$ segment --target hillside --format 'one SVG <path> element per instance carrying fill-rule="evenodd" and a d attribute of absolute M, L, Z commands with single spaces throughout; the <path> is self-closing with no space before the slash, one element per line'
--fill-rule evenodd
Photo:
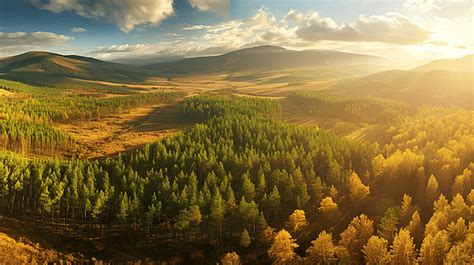
<path fill-rule="evenodd" d="M 407 71 L 393 70 L 372 74 L 364 77 L 348 80 L 331 87 L 329 91 L 334 94 L 350 96 L 375 96 L 404 101 L 416 105 L 428 105 L 449 106 L 453 105 L 471 109 L 473 108 L 474 78 L 472 73 L 464 72 L 440 71 L 425 71 L 421 72 L 415 71 Z"/>
<path fill-rule="evenodd" d="M 131 82 L 143 80 L 143 75 L 129 66 L 120 64 L 102 61 L 92 58 L 73 55 L 67 56 L 51 53 L 34 51 L 11 57 L 0 59 L 0 73 L 10 79 L 31 82 L 36 79 L 43 83 L 53 82 L 59 78 L 69 77 L 87 79 L 110 81 L 114 81 Z"/>
<path fill-rule="evenodd" d="M 419 71 L 431 71 L 435 70 L 452 71 L 463 71 L 470 72 L 474 71 L 474 53 L 469 55 L 455 59 L 450 59 L 436 60 L 426 64 L 418 67 L 412 70 Z"/>
<path fill-rule="evenodd" d="M 261 46 L 251 48 L 243 49 L 216 56 L 190 58 L 175 62 L 164 63 L 149 65 L 143 68 L 155 74 L 170 74 L 172 75 L 196 73 L 215 73 L 255 71 L 272 71 L 285 69 L 304 68 L 329 67 L 353 65 L 364 64 L 381 64 L 385 61 L 381 58 L 365 55 L 323 50 L 305 50 L 301 51 L 289 50 L 280 47 L 272 46 Z"/>

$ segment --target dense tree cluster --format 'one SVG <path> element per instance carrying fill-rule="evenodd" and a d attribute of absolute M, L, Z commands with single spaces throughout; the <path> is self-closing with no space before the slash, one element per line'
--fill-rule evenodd
<path fill-rule="evenodd" d="M 183 106 L 183 116 L 202 122 L 193 127 L 136 150 L 99 160 L 28 160 L 13 154 L 1 155 L 0 163 L 0 213 L 21 218 L 37 218 L 52 225 L 63 223 L 85 233 L 104 234 L 118 228 L 120 234 L 170 237 L 185 242 L 205 242 L 217 247 L 215 251 L 229 252 L 219 258 L 225 264 L 241 264 L 253 257 L 238 257 L 252 250 L 268 254 L 268 260 L 276 264 L 325 264 L 346 263 L 391 264 L 432 264 L 460 262 L 471 263 L 474 251 L 473 246 L 474 191 L 472 187 L 472 172 L 474 168 L 474 127 L 469 121 L 470 112 L 450 109 L 420 109 L 413 115 L 398 119 L 387 133 L 390 139 L 385 145 L 370 144 L 339 137 L 324 130 L 292 125 L 278 119 L 281 111 L 278 101 L 233 97 L 226 94 L 188 98 Z"/>
<path fill-rule="evenodd" d="M 287 99 L 295 104 L 309 115 L 344 119 L 351 122 L 362 123 L 384 123 L 397 120 L 401 117 L 405 116 L 413 111 L 407 104 L 387 99 L 373 97 L 347 98 L 321 93 L 304 91 L 306 92 L 296 92 L 289 95 Z"/>
<path fill-rule="evenodd" d="M 67 150 L 74 145 L 73 139 L 54 128 L 53 122 L 68 122 L 78 120 L 87 120 L 105 117 L 111 114 L 123 112 L 134 107 L 160 103 L 168 103 L 183 97 L 184 93 L 137 93 L 106 98 L 94 97 L 83 95 L 71 95 L 65 90 L 54 88 L 40 88 L 5 80 L 0 80 L 0 88 L 15 92 L 14 96 L 2 98 L 0 102 L 0 113 L 3 117 L 0 121 L 0 147 L 24 153 L 38 149 L 48 150 L 53 153 L 57 149 Z"/>

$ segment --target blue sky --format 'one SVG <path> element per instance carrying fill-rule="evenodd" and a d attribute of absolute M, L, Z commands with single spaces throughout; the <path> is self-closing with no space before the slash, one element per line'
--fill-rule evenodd
<path fill-rule="evenodd" d="M 69 54 L 77 54 L 107 59 L 134 57 L 151 57 L 165 55 L 177 55 L 194 56 L 216 54 L 240 48 L 266 44 L 277 45 L 292 49 L 329 49 L 416 60 L 461 56 L 473 52 L 473 9 L 471 0 L 263 0 L 0 0 L 0 56 L 8 56 L 31 50 L 41 50 Z"/>

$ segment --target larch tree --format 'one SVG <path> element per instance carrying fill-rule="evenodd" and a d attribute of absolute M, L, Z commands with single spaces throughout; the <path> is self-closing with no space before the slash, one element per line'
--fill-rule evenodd
<path fill-rule="evenodd" d="M 465 239 L 467 232 L 468 234 L 468 229 L 465 223 L 465 221 L 461 216 L 456 222 L 454 221 L 449 224 L 448 223 L 447 229 L 450 241 L 450 242 L 454 243 L 462 241 Z"/>
<path fill-rule="evenodd" d="M 320 203 L 318 210 L 325 215 L 330 215 L 337 211 L 338 207 L 337 203 L 334 202 L 332 197 L 325 197 Z"/>
<path fill-rule="evenodd" d="M 362 247 L 366 244 L 368 240 L 373 234 L 373 221 L 369 219 L 366 215 L 362 214 L 363 215 L 353 218 L 347 229 L 342 232 L 340 236 L 341 238 L 339 242 L 339 246 L 343 249 L 339 252 L 343 255 L 347 255 L 350 260 L 362 262 L 363 258 L 361 253 Z"/>
<path fill-rule="evenodd" d="M 421 264 L 431 265 L 432 264 L 443 264 L 447 254 L 451 246 L 448 235 L 448 233 L 444 230 L 437 232 L 435 236 L 427 235 L 424 239 L 420 249 L 420 260 Z"/>
<path fill-rule="evenodd" d="M 364 185 L 359 177 L 356 172 L 352 172 L 348 179 L 348 187 L 350 199 L 355 203 L 359 204 L 366 200 L 370 194 L 370 190 L 369 186 Z"/>
<path fill-rule="evenodd" d="M 413 200 L 411 196 L 407 194 L 404 194 L 402 199 L 402 203 L 400 207 L 400 220 L 402 224 L 402 225 L 406 225 L 408 222 L 413 212 L 413 208 L 412 202 Z"/>
<path fill-rule="evenodd" d="M 411 219 L 409 222 L 408 226 L 406 226 L 406 228 L 414 238 L 414 240 L 417 244 L 421 243 L 421 242 L 423 235 L 423 224 L 421 221 L 420 215 L 419 214 L 417 210 L 415 210 L 415 211 L 412 215 Z"/>
<path fill-rule="evenodd" d="M 310 264 L 333 264 L 336 260 L 336 247 L 333 243 L 332 235 L 326 231 L 322 231 L 317 238 L 310 243 L 312 244 L 306 251 L 306 261 Z"/>
<path fill-rule="evenodd" d="M 446 256 L 445 262 L 448 264 L 474 264 L 474 233 L 471 233 L 466 236 L 465 241 L 459 242 L 450 249 Z"/>
<path fill-rule="evenodd" d="M 236 252 L 229 252 L 224 255 L 221 260 L 222 265 L 241 265 L 242 263 L 239 256 Z"/>
<path fill-rule="evenodd" d="M 283 229 L 278 232 L 274 239 L 273 244 L 267 252 L 272 260 L 272 264 L 278 265 L 282 265 L 291 264 L 295 261 L 297 255 L 294 250 L 299 246 L 292 237 L 290 233 Z"/>
<path fill-rule="evenodd" d="M 390 254 L 388 250 L 388 241 L 385 239 L 377 236 L 373 236 L 369 238 L 369 239 L 366 245 L 364 246 L 362 251 L 364 255 L 365 264 L 372 265 L 381 265 L 390 263 Z"/>
<path fill-rule="evenodd" d="M 288 230 L 293 233 L 296 232 L 300 231 L 303 228 L 308 225 L 308 224 L 304 210 L 301 210 L 297 209 L 288 217 L 287 226 Z"/>
<path fill-rule="evenodd" d="M 391 263 L 399 265 L 410 265 L 415 264 L 416 260 L 416 251 L 415 246 L 413 242 L 413 238 L 410 235 L 409 231 L 405 229 L 400 229 L 399 233 L 395 237 L 393 243 L 391 247 Z"/>
<path fill-rule="evenodd" d="M 440 193 L 438 181 L 434 175 L 431 175 L 428 180 L 425 190 L 425 197 L 424 195 L 425 203 L 425 207 L 431 207 L 431 206 L 435 200 L 439 197 Z"/>

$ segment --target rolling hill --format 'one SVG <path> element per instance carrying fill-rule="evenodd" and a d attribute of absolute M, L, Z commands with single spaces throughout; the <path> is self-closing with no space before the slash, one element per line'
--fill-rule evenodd
<path fill-rule="evenodd" d="M 380 57 L 324 50 L 306 50 L 300 51 L 290 50 L 275 46 L 259 46 L 239 50 L 216 56 L 189 58 L 175 62 L 162 63 L 150 65 L 143 67 L 153 74 L 162 74 L 175 75 L 195 73 L 223 73 L 238 72 L 271 71 L 287 69 L 343 66 L 365 64 L 382 64 L 386 61 Z"/>
<path fill-rule="evenodd" d="M 472 73 L 468 72 L 442 71 L 407 71 L 394 70 L 381 72 L 358 78 L 348 80 L 335 85 L 329 89 L 329 93 L 348 96 L 375 96 L 404 101 L 414 105 L 458 106 L 470 109 L 474 108 L 473 102 L 474 94 L 474 77 Z"/>
<path fill-rule="evenodd" d="M 195 74 L 250 72 L 260 73 L 270 71 L 331 67 L 383 64 L 385 60 L 381 58 L 367 55 L 321 50 L 310 50 L 296 51 L 274 46 L 261 46 L 243 49 L 216 56 L 189 58 L 184 59 L 177 57 L 165 59 L 170 61 L 143 65 L 144 63 L 156 61 L 155 59 L 146 60 L 138 59 L 118 60 L 123 63 L 101 61 L 93 58 L 73 55 L 63 55 L 45 52 L 34 51 L 11 57 L 0 59 L 0 75 L 4 78 L 34 84 L 57 84 L 67 78 L 74 78 L 122 83 L 141 83 L 148 78 L 155 77 L 164 77 Z"/>
<path fill-rule="evenodd" d="M 136 82 L 143 80 L 144 75 L 130 66 L 116 63 L 102 61 L 92 58 L 73 55 L 66 56 L 58 54 L 34 51 L 11 57 L 0 59 L 0 74 L 10 79 L 30 83 L 35 81 L 39 83 L 46 83 L 53 82 L 66 77 L 107 81 Z"/>
<path fill-rule="evenodd" d="M 436 60 L 426 64 L 418 67 L 412 70 L 419 71 L 431 71 L 435 70 L 450 71 L 457 71 L 474 72 L 474 54 L 469 55 L 455 59 L 450 59 Z"/>

